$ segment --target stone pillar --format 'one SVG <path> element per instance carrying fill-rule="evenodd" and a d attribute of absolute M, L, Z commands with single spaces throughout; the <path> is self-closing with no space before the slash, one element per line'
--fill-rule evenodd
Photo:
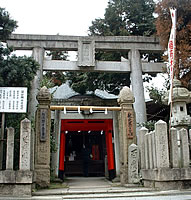
<path fill-rule="evenodd" d="M 139 153 L 139 151 L 137 145 L 133 144 L 131 144 L 128 149 L 128 183 L 137 183 L 139 182 L 138 169 Z"/>
<path fill-rule="evenodd" d="M 182 129 L 179 131 L 180 135 L 180 144 L 181 160 L 181 167 L 186 168 L 190 167 L 189 166 L 190 158 L 189 146 L 188 139 L 188 135 L 187 130 L 183 128 L 184 129 Z"/>
<path fill-rule="evenodd" d="M 7 128 L 7 148 L 6 163 L 6 170 L 13 170 L 14 153 L 14 128 L 10 127 L 11 128 Z"/>
<path fill-rule="evenodd" d="M 172 168 L 177 168 L 181 167 L 179 165 L 179 159 L 178 144 L 177 133 L 177 129 L 173 128 L 171 128 L 170 133 L 170 155 L 172 156 L 170 156 Z"/>
<path fill-rule="evenodd" d="M 39 64 L 39 68 L 36 75 L 33 80 L 31 84 L 31 87 L 29 99 L 29 104 L 28 108 L 29 118 L 30 120 L 34 119 L 35 115 L 35 114 L 37 107 L 38 101 L 37 103 L 36 97 L 40 88 L 40 83 L 42 79 L 43 67 L 44 52 L 44 48 L 39 47 L 35 47 L 34 49 L 33 47 L 33 57 Z"/>
<path fill-rule="evenodd" d="M 51 116 L 50 105 L 51 99 L 51 95 L 47 88 L 43 87 L 39 92 L 37 96 L 37 99 L 39 103 L 36 113 L 36 126 L 35 147 L 35 178 L 36 184 L 40 186 L 41 187 L 46 187 L 49 185 L 50 181 L 50 136 Z"/>
<path fill-rule="evenodd" d="M 20 130 L 20 155 L 19 166 L 20 170 L 31 170 L 31 124 L 30 120 L 29 120 L 25 118 L 25 119 L 21 121 Z"/>
<path fill-rule="evenodd" d="M 133 94 L 135 98 L 134 108 L 135 110 L 136 117 L 136 121 L 137 123 L 141 123 L 146 122 L 147 118 L 146 117 L 146 106 L 145 102 L 144 91 L 142 75 L 142 67 L 139 50 L 135 49 L 132 49 L 129 53 L 129 57 L 131 65 L 131 81 Z M 137 131 L 141 128 L 137 127 Z"/>
<path fill-rule="evenodd" d="M 149 169 L 149 151 L 148 138 L 148 134 L 150 133 L 146 133 L 144 137 L 144 143 L 145 151 L 144 149 L 145 153 L 145 169 Z"/>
<path fill-rule="evenodd" d="M 157 168 L 169 168 L 169 154 L 168 143 L 167 130 L 167 126 L 166 122 L 160 120 L 156 123 L 155 124 L 155 138 L 157 152 L 156 150 L 157 165 Z"/>
<path fill-rule="evenodd" d="M 151 135 L 152 139 L 152 145 L 153 159 L 153 165 L 154 169 L 157 168 L 157 164 L 156 153 L 156 148 L 155 135 L 155 131 L 153 131 Z"/>
<path fill-rule="evenodd" d="M 131 91 L 128 87 L 123 87 L 123 88 L 120 92 L 118 102 L 120 105 L 121 109 L 119 117 L 119 122 L 120 122 L 119 126 L 120 144 L 120 179 L 122 184 L 124 184 L 128 182 L 128 148 L 132 143 L 136 143 L 136 135 L 135 124 L 136 124 L 134 111 L 133 106 L 134 99 L 133 95 Z"/>
<path fill-rule="evenodd" d="M 114 136 L 114 144 L 115 152 L 114 150 L 115 154 L 115 161 L 116 171 L 116 175 L 119 179 L 120 173 L 120 158 L 119 160 L 120 154 L 119 138 L 119 123 L 118 119 L 117 115 L 118 117 L 118 112 L 114 111 L 113 111 L 113 120 Z"/>
<path fill-rule="evenodd" d="M 58 173 L 59 159 L 59 153 L 60 147 L 59 149 L 60 139 L 60 126 L 61 114 L 60 110 L 55 110 L 54 125 L 54 131 L 53 136 L 55 140 L 55 145 L 56 149 L 55 152 L 52 152 L 52 159 L 51 166 L 53 170 L 53 173 L 55 177 L 58 177 Z"/>
<path fill-rule="evenodd" d="M 139 151 L 140 155 L 140 165 L 141 169 L 145 169 L 146 165 L 145 160 L 145 147 L 144 140 L 145 134 L 149 133 L 148 132 L 148 129 L 144 127 L 142 127 L 139 131 L 139 147 L 140 153 Z"/>
<path fill-rule="evenodd" d="M 149 157 L 149 169 L 153 169 L 154 168 L 153 165 L 153 154 L 152 139 L 152 133 L 151 131 L 148 135 L 148 143 Z"/>

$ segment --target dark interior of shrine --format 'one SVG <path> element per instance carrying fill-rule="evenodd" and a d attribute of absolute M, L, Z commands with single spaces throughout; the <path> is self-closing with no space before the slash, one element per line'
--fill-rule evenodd
<path fill-rule="evenodd" d="M 66 134 L 66 142 L 65 163 L 65 175 L 68 176 L 84 176 L 84 164 L 85 158 L 87 161 L 87 159 L 84 155 L 84 150 L 88 150 L 89 153 L 88 158 L 89 156 L 88 163 L 88 176 L 104 176 L 105 174 L 105 157 L 106 155 L 105 132 L 101 130 L 99 131 L 68 131 Z"/>

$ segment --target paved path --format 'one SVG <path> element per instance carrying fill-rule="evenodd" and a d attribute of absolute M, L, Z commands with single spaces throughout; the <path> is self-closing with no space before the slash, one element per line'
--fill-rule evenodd
<path fill-rule="evenodd" d="M 0 200 L 66 200 L 66 199 L 70 200 L 74 199 L 79 200 L 119 200 L 191 200 L 191 190 L 187 190 L 181 191 L 177 190 L 165 191 L 160 191 L 154 190 L 150 188 L 136 187 L 131 185 L 127 185 L 123 187 L 118 183 L 113 184 L 104 178 L 96 178 L 98 177 L 92 178 L 75 177 L 71 178 L 67 178 L 66 183 L 68 184 L 64 184 L 65 187 L 57 189 L 47 189 L 41 190 L 34 192 L 32 197 L 0 197 Z"/>

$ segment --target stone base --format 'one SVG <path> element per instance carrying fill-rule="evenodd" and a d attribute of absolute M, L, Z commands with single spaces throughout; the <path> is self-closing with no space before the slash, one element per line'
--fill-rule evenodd
<path fill-rule="evenodd" d="M 31 196 L 32 191 L 33 173 L 32 171 L 28 171 L 20 170 L 16 171 L 10 170 L 6 170 L 4 171 L 0 171 L 0 195 L 7 196 Z"/>
<path fill-rule="evenodd" d="M 183 189 L 187 189 L 191 188 L 191 181 L 185 181 L 187 180 L 183 181 L 163 181 L 157 182 L 159 181 L 154 181 L 144 180 L 143 183 L 144 183 L 144 187 L 150 187 L 157 188 L 161 190 L 174 190 L 174 189 L 178 190 Z"/>
<path fill-rule="evenodd" d="M 45 188 L 49 187 L 50 183 L 50 170 L 48 169 L 36 169 L 35 172 L 35 179 L 36 187 Z"/>
<path fill-rule="evenodd" d="M 32 185 L 30 184 L 4 184 L 0 183 L 0 196 L 10 196 L 15 197 L 15 196 L 19 197 L 24 196 L 31 196 L 32 192 Z"/>
<path fill-rule="evenodd" d="M 143 181 L 145 187 L 151 187 L 158 188 L 162 190 L 179 189 L 186 189 L 191 187 L 191 169 L 189 168 L 174 168 L 172 169 L 168 168 L 166 168 L 161 169 L 157 169 L 141 170 Z"/>

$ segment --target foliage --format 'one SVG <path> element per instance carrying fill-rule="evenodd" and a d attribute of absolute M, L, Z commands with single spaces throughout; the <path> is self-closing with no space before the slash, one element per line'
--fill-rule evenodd
<path fill-rule="evenodd" d="M 11 54 L 12 50 L 12 49 L 7 47 L 5 42 L 13 31 L 15 30 L 17 26 L 17 22 L 12 19 L 11 19 L 9 14 L 4 8 L 0 8 L 0 87 L 26 87 L 30 90 L 31 79 L 32 81 L 34 77 L 38 68 L 38 64 L 31 57 L 21 56 L 23 57 L 18 57 L 14 55 Z M 18 114 L 16 113 L 12 114 L 8 113 L 10 114 L 6 114 L 6 116 L 5 123 L 6 121 L 5 127 L 13 127 L 15 130 L 15 142 L 16 140 L 14 154 L 15 154 L 14 158 L 15 158 L 14 163 L 16 167 L 14 168 L 18 169 L 19 151 L 19 145 L 20 121 L 24 119 L 26 116 L 26 114 Z"/>
<path fill-rule="evenodd" d="M 155 125 L 156 121 L 150 120 L 151 121 L 147 121 L 137 125 L 140 127 L 144 127 L 147 128 L 149 132 L 154 130 L 155 129 Z"/>
<path fill-rule="evenodd" d="M 149 93 L 150 98 L 154 100 L 154 102 L 159 104 L 160 105 L 164 104 L 163 103 L 162 100 L 165 94 L 166 93 L 164 89 L 159 89 L 155 87 L 153 85 L 149 87 L 147 87 L 147 90 Z"/>
<path fill-rule="evenodd" d="M 92 22 L 92 26 L 89 27 L 90 36 L 91 35 L 99 35 L 106 36 L 110 35 L 117 36 L 125 36 L 129 35 L 144 36 L 149 36 L 156 32 L 155 31 L 154 18 L 153 14 L 155 5 L 153 0 L 110 0 L 106 9 L 105 15 L 105 19 L 96 19 Z"/>
<path fill-rule="evenodd" d="M 153 12 L 154 12 L 154 5 L 155 5 L 153 0 L 110 0 L 106 9 L 105 14 L 103 19 L 99 18 L 94 20 L 89 28 L 89 35 L 94 36 L 128 36 L 132 35 L 141 36 L 149 36 L 155 33 L 155 28 Z M 76 91 L 83 94 L 86 91 L 93 91 L 98 88 L 105 90 L 111 93 L 118 94 L 121 88 L 126 85 L 129 86 L 130 84 L 130 73 L 104 73 L 92 72 L 82 73 L 70 72 L 66 74 L 66 75 L 70 82 L 72 88 Z M 121 57 L 128 58 L 127 52 L 109 52 L 98 51 L 96 54 L 96 60 L 109 61 L 121 61 Z"/>
<path fill-rule="evenodd" d="M 16 57 L 15 55 L 11 56 L 8 55 L 7 58 L 0 61 L 1 68 L 0 69 L 0 86 L 6 86 L 19 87 L 24 86 L 30 88 L 30 82 L 33 80 L 34 76 L 35 75 L 38 68 L 38 64 L 32 59 L 34 58 L 24 56 L 20 57 Z"/>
<path fill-rule="evenodd" d="M 191 24 L 191 14 L 190 16 L 191 8 L 191 1 L 189 0 L 160 0 L 157 4 L 156 9 L 155 11 L 158 16 L 156 22 L 157 33 L 160 38 L 161 44 L 163 47 L 167 49 L 167 46 L 170 34 L 172 24 L 170 14 L 169 8 L 171 7 L 177 9 L 177 22 L 176 26 L 177 30 L 176 37 L 176 53 L 175 60 L 176 58 L 175 71 L 175 76 L 179 79 L 180 79 L 184 86 L 188 86 L 189 83 L 191 79 Z M 167 57 L 163 59 L 167 59 Z"/>
<path fill-rule="evenodd" d="M 58 85 L 58 86 L 65 82 L 66 80 L 66 74 L 61 71 L 51 72 L 53 71 L 47 71 L 47 72 L 43 74 L 43 80 L 41 82 L 41 87 L 44 86 L 46 86 L 48 88 L 54 87 L 54 86 Z M 68 52 L 64 51 L 60 51 L 54 50 L 56 51 L 51 51 L 47 53 L 47 57 L 48 56 L 53 60 L 67 60 L 68 58 Z"/>
<path fill-rule="evenodd" d="M 9 14 L 5 9 L 0 7 L 0 41 L 6 41 L 6 40 L 9 36 L 17 27 L 17 22 L 15 20 L 11 19 Z"/>

